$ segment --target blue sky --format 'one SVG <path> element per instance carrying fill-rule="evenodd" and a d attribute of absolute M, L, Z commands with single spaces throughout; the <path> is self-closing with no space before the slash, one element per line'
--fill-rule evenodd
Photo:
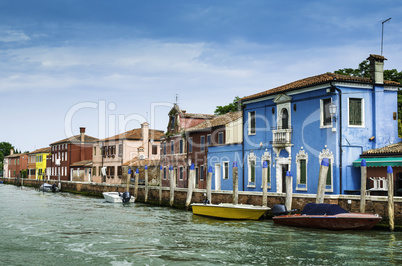
<path fill-rule="evenodd" d="M 307 77 L 347 67 L 355 68 L 371 54 L 381 54 L 381 21 L 393 17 L 384 27 L 384 43 L 385 69 L 402 70 L 402 25 L 401 21 L 402 5 L 399 1 L 347 1 L 268 1 L 264 0 L 246 1 L 223 0 L 217 1 L 184 0 L 152 1 L 117 0 L 113 1 L 95 0 L 20 0 L 5 0 L 0 2 L 0 108 L 1 114 L 0 141 L 8 141 L 22 151 L 45 147 L 72 134 L 78 134 L 81 126 L 86 127 L 86 134 L 96 137 L 107 137 L 139 126 L 142 121 L 152 122 L 151 128 L 166 130 L 167 114 L 177 95 L 179 107 L 192 113 L 213 113 L 216 106 L 231 103 L 235 96 L 246 96 Z"/>

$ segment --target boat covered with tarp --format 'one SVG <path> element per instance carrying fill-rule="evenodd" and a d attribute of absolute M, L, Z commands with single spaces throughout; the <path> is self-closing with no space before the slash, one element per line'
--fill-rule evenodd
<path fill-rule="evenodd" d="M 325 204 L 307 203 L 300 214 L 286 214 L 286 207 L 284 211 L 279 211 L 282 205 L 273 206 L 273 214 L 278 216 L 273 217 L 274 224 L 303 227 L 316 228 L 334 230 L 352 230 L 350 229 L 359 230 L 370 229 L 376 225 L 382 218 L 376 214 L 358 213 L 352 213 L 335 204 Z"/>

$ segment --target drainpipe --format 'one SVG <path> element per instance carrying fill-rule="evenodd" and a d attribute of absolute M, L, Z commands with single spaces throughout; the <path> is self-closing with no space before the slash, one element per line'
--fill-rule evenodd
<path fill-rule="evenodd" d="M 342 96 L 342 91 L 338 88 L 330 83 L 331 87 L 331 89 L 335 89 L 338 93 L 339 97 L 339 138 L 339 183 L 340 187 L 339 189 L 339 193 L 342 194 Z"/>
<path fill-rule="evenodd" d="M 245 191 L 245 172 L 244 155 L 244 127 L 244 106 L 243 106 L 240 101 L 239 103 L 242 113 L 242 125 L 243 123 L 242 130 L 243 131 L 242 133 L 243 137 L 242 142 L 242 158 L 241 156 L 242 162 L 241 161 L 242 169 L 242 191 Z"/>

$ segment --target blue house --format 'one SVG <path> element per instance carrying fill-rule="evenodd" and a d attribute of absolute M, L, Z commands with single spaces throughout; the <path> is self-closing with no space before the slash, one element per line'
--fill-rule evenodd
<path fill-rule="evenodd" d="M 262 166 L 265 160 L 268 166 L 268 192 L 282 193 L 286 191 L 285 175 L 288 170 L 293 177 L 292 184 L 293 193 L 316 194 L 320 164 L 323 158 L 328 158 L 330 163 L 326 183 L 326 194 L 341 194 L 360 189 L 360 168 L 353 168 L 353 163 L 363 151 L 381 147 L 398 142 L 397 94 L 400 84 L 396 82 L 383 80 L 384 56 L 369 55 L 371 78 L 358 77 L 327 73 L 303 79 L 275 88 L 242 98 L 243 112 L 243 143 L 239 146 L 211 148 L 208 153 L 208 160 L 212 154 L 227 151 L 228 163 L 240 157 L 239 182 L 239 190 L 252 191 L 262 191 Z M 221 189 L 225 189 L 222 177 L 216 176 L 221 179 Z"/>

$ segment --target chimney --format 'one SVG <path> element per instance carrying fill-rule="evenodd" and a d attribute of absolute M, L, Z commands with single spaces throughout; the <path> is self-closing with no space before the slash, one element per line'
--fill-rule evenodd
<path fill-rule="evenodd" d="M 373 80 L 375 84 L 383 84 L 384 80 L 384 69 L 383 71 L 384 65 L 384 60 L 388 60 L 384 57 L 379 55 L 370 54 L 370 56 L 366 59 L 369 60 L 370 66 L 370 76 L 372 80 Z"/>
<path fill-rule="evenodd" d="M 149 148 L 149 124 L 147 122 L 143 122 L 145 123 L 141 124 L 141 131 L 143 143 L 142 147 L 143 145 L 144 149 L 145 147 L 144 154 L 148 154 Z"/>
<path fill-rule="evenodd" d="M 85 127 L 80 127 L 80 141 L 83 143 L 85 140 Z"/>
<path fill-rule="evenodd" d="M 14 149 L 12 149 L 14 148 L 10 149 L 10 155 L 13 155 L 14 153 Z"/>

